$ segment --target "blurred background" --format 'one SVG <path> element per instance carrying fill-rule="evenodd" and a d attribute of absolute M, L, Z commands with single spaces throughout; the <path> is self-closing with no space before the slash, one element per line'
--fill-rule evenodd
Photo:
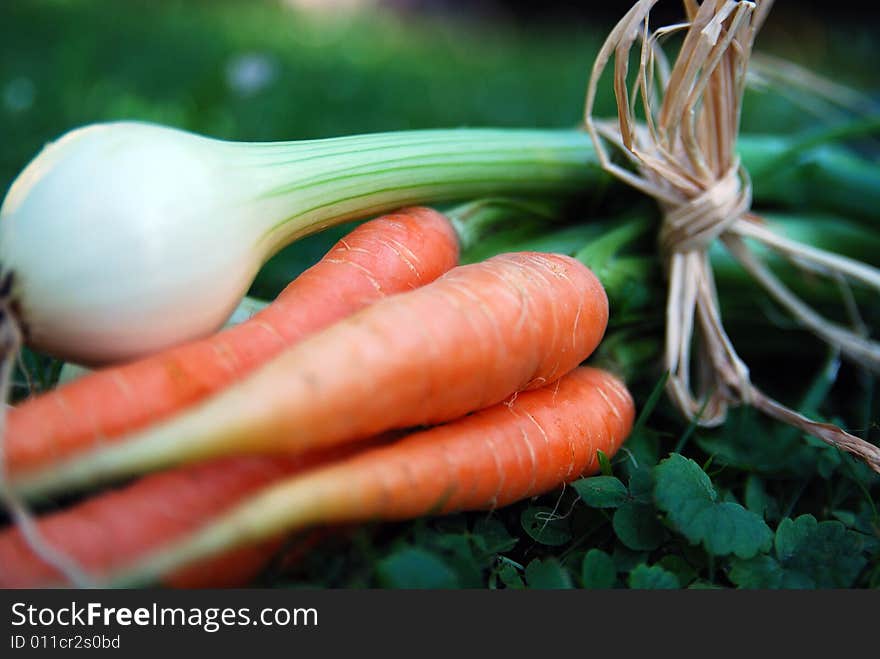
<path fill-rule="evenodd" d="M 43 142 L 74 126 L 92 121 L 132 118 L 164 122 L 221 137 L 252 140 L 293 139 L 382 130 L 461 125 L 546 126 L 573 125 L 579 120 L 589 67 L 605 34 L 631 4 L 628 0 L 571 3 L 554 0 L 535 2 L 423 0 L 33 0 L 3 0 L 0 6 L 0 185 L 3 189 Z M 877 67 L 876 8 L 856 13 L 845 3 L 779 0 L 758 43 L 761 50 L 787 57 L 836 79 L 876 93 L 880 87 Z M 800 124 L 792 108 L 753 100 L 746 105 L 745 130 L 796 131 Z M 657 8 L 658 20 L 675 20 L 681 17 L 679 0 L 663 0 Z"/>
<path fill-rule="evenodd" d="M 0 191 L 3 195 L 15 176 L 46 142 L 81 124 L 118 119 L 155 121 L 222 138 L 245 140 L 287 140 L 404 129 L 461 126 L 574 127 L 580 120 L 589 69 L 604 36 L 631 5 L 628 0 L 571 3 L 554 0 L 536 2 L 410 0 L 2 0 L 0 8 Z M 847 3 L 778 0 L 758 41 L 759 50 L 784 57 L 880 99 L 876 8 L 854 12 Z M 745 131 L 790 132 L 814 125 L 817 111 L 765 91 L 750 91 L 742 123 Z M 657 7 L 656 20 L 675 21 L 682 17 L 679 0 L 663 0 Z M 334 233 L 293 248 L 316 258 Z M 599 102 L 599 114 L 610 114 L 613 108 L 608 87 Z M 293 274 L 288 271 L 272 285 L 256 287 L 263 296 Z"/>

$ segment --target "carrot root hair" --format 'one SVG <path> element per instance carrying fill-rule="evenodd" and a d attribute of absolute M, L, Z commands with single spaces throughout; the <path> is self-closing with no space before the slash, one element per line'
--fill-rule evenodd
<path fill-rule="evenodd" d="M 246 321 L 201 340 L 186 343 L 130 363 L 107 367 L 21 403 L 10 411 L 7 445 L 7 463 L 11 478 L 97 447 L 119 441 L 122 437 L 162 421 L 235 382 L 289 346 L 384 297 L 420 287 L 456 266 L 460 249 L 452 224 L 445 216 L 429 208 L 413 206 L 360 224 L 332 247 L 318 263 L 305 271 L 286 287 L 270 305 Z"/>
<path fill-rule="evenodd" d="M 480 263 L 454 268 L 427 286 L 380 300 L 282 352 L 247 378 L 165 423 L 16 478 L 15 486 L 31 494 L 88 486 L 149 471 L 226 455 L 262 453 L 300 453 L 367 438 L 388 430 L 443 423 L 502 401 L 515 392 L 533 389 L 558 380 L 584 360 L 598 346 L 607 325 L 609 302 L 596 276 L 580 262 L 562 255 L 524 252 L 496 256 Z"/>
<path fill-rule="evenodd" d="M 318 525 L 409 519 L 425 515 L 470 510 L 491 510 L 545 492 L 599 469 L 597 450 L 613 456 L 631 430 L 635 413 L 633 401 L 623 384 L 614 375 L 584 366 L 564 377 L 559 385 L 520 394 L 514 403 L 497 405 L 453 422 L 414 434 L 389 445 L 357 453 L 351 457 L 297 475 L 266 488 L 179 543 L 167 547 L 113 575 L 111 585 L 126 586 L 148 582 L 186 566 L 249 544 Z"/>
<path fill-rule="evenodd" d="M 345 236 L 316 264 L 288 286 L 271 305 L 246 322 L 203 340 L 192 342 L 128 364 L 108 368 L 29 400 L 10 411 L 10 433 L 6 433 L 6 404 L 0 412 L 0 496 L 19 531 L 19 540 L 40 563 L 32 569 L 82 587 L 96 584 L 90 570 L 103 568 L 89 556 L 77 558 L 66 548 L 64 537 L 47 538 L 10 482 L 10 476 L 100 440 L 114 440 L 124 433 L 170 415 L 179 407 L 193 403 L 224 386 L 287 346 L 388 294 L 410 290 L 437 278 L 456 264 L 460 245 L 449 219 L 429 208 L 412 207 L 366 222 Z M 13 361 L 22 342 L 12 299 L 12 273 L 0 276 L 0 387 L 4 404 L 8 397 Z M 234 463 L 225 468 L 234 472 Z"/>

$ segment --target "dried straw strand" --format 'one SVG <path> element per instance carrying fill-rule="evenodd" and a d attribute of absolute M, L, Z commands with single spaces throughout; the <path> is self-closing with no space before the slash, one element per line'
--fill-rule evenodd
<path fill-rule="evenodd" d="M 585 123 L 604 169 L 657 200 L 664 214 L 658 240 L 669 280 L 666 314 L 665 365 L 669 372 L 666 390 L 684 415 L 706 427 L 722 424 L 731 405 L 749 404 L 769 415 L 865 460 L 874 470 L 880 472 L 880 448 L 829 424 L 817 423 L 771 399 L 752 384 L 749 371 L 724 330 L 707 248 L 718 238 L 736 261 L 797 321 L 846 356 L 875 371 L 880 371 L 880 343 L 866 337 L 860 322 L 852 330 L 824 318 L 787 288 L 749 247 L 745 239 L 757 241 L 799 267 L 842 282 L 847 278 L 880 291 L 880 271 L 868 265 L 778 236 L 763 225 L 761 218 L 751 212 L 751 182 L 736 153 L 742 102 L 754 40 L 772 5 L 772 0 L 704 0 L 683 0 L 686 22 L 654 30 L 649 29 L 649 13 L 658 0 L 638 0 L 612 31 L 594 62 L 585 101 Z M 618 121 L 594 121 L 593 112 L 599 79 L 612 57 Z M 667 35 L 685 30 L 683 42 L 673 66 L 669 66 L 659 44 Z M 630 53 L 640 42 L 639 67 L 631 88 L 628 83 Z M 612 162 L 606 143 L 625 155 L 635 172 Z M 697 359 L 698 392 L 691 383 L 692 363 Z M 696 332 L 700 338 L 697 356 L 691 351 Z M 644 109 L 644 125 L 637 120 L 635 107 Z M 858 317 L 849 304 L 850 316 Z"/>

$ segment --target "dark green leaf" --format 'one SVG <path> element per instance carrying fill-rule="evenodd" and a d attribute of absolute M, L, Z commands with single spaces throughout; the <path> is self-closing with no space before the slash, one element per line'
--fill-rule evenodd
<path fill-rule="evenodd" d="M 816 471 L 820 452 L 825 449 L 811 446 L 805 443 L 802 436 L 777 432 L 772 441 L 767 441 L 769 432 L 764 421 L 758 418 L 754 412 L 744 408 L 732 411 L 721 432 L 698 435 L 695 440 L 702 450 L 713 457 L 716 464 L 735 467 L 748 472 L 774 475 L 783 474 L 805 477 L 812 476 Z"/>
<path fill-rule="evenodd" d="M 860 531 L 864 534 L 876 538 L 880 535 L 877 531 L 880 527 L 880 517 L 873 499 L 867 498 L 860 503 L 855 521 L 854 528 Z"/>
<path fill-rule="evenodd" d="M 597 459 L 600 467 L 600 471 L 602 475 L 607 476 L 612 476 L 613 470 L 610 460 L 606 454 L 601 450 L 597 450 Z"/>
<path fill-rule="evenodd" d="M 572 537 L 568 520 L 559 516 L 551 507 L 529 507 L 523 510 L 520 520 L 523 528 L 529 536 L 539 543 L 550 546 L 559 546 L 570 542 Z"/>
<path fill-rule="evenodd" d="M 514 548 L 517 543 L 517 539 L 510 534 L 504 524 L 499 520 L 493 517 L 491 518 L 482 518 L 475 523 L 472 533 L 472 539 L 477 549 L 485 554 L 494 554 L 506 552 Z"/>
<path fill-rule="evenodd" d="M 448 589 L 461 587 L 454 571 L 436 554 L 417 548 L 404 548 L 390 555 L 380 562 L 377 567 L 378 578 L 383 587 L 401 589 Z"/>
<path fill-rule="evenodd" d="M 615 508 L 626 502 L 630 498 L 626 487 L 618 478 L 611 476 L 597 476 L 581 479 L 571 484 L 586 504 L 595 508 Z"/>
<path fill-rule="evenodd" d="M 595 589 L 605 589 L 612 588 L 616 582 L 616 570 L 613 559 L 608 554 L 601 550 L 597 549 L 591 549 L 584 557 L 582 565 L 582 584 L 584 588 Z"/>
<path fill-rule="evenodd" d="M 629 548 L 635 550 L 653 550 L 660 546 L 664 538 L 664 530 L 657 518 L 656 512 L 652 505 L 629 502 L 618 508 L 613 517 L 613 528 L 621 542 Z"/>
<path fill-rule="evenodd" d="M 815 582 L 804 574 L 794 571 L 787 570 L 772 556 L 762 555 L 748 560 L 736 559 L 732 561 L 729 577 L 734 584 L 744 589 L 810 589 L 815 587 Z"/>
<path fill-rule="evenodd" d="M 730 580 L 736 585 L 745 589 L 756 589 L 779 588 L 782 581 L 782 568 L 773 556 L 761 555 L 750 559 L 733 559 L 729 575 Z"/>
<path fill-rule="evenodd" d="M 631 434 L 625 445 L 627 457 L 620 462 L 623 473 L 631 478 L 635 472 L 650 473 L 650 469 L 658 463 L 660 455 L 659 440 L 656 434 L 649 429 L 644 428 L 636 435 Z"/>
<path fill-rule="evenodd" d="M 767 520 L 773 520 L 778 518 L 779 514 L 779 509 L 778 505 L 774 499 L 768 495 L 762 478 L 751 473 L 746 479 L 745 492 L 744 498 L 746 507 L 754 513 Z"/>
<path fill-rule="evenodd" d="M 655 483 L 655 495 L 658 506 L 663 510 L 668 511 L 673 508 L 683 505 L 699 504 L 700 509 L 706 503 L 714 503 L 717 499 L 717 495 L 709 477 L 694 461 L 677 454 L 672 454 L 664 460 L 654 469 Z"/>
<path fill-rule="evenodd" d="M 842 462 L 841 452 L 837 450 L 818 439 L 808 435 L 803 435 L 803 441 L 817 450 L 816 470 L 819 475 L 826 480 L 831 478 L 840 466 Z M 829 421 L 840 426 L 846 426 L 841 419 L 834 419 Z M 816 421 L 822 421 L 823 419 L 817 416 Z"/>
<path fill-rule="evenodd" d="M 786 571 L 799 573 L 814 581 L 817 588 L 849 588 L 867 562 L 863 554 L 864 544 L 859 533 L 847 530 L 842 523 L 835 521 L 824 521 L 820 523 L 811 515 L 803 515 L 793 520 L 786 519 L 781 522 L 776 532 L 776 550 L 777 558 Z"/>
<path fill-rule="evenodd" d="M 653 503 L 653 497 L 654 483 L 653 468 L 644 467 L 632 472 L 629 482 L 629 488 L 630 494 L 635 501 L 642 503 Z"/>
<path fill-rule="evenodd" d="M 674 554 L 668 554 L 659 560 L 656 564 L 676 576 L 680 585 L 686 586 L 692 582 L 697 576 L 697 571 L 681 556 Z"/>
<path fill-rule="evenodd" d="M 794 520 L 787 518 L 782 520 L 777 528 L 774 541 L 776 556 L 780 561 L 785 562 L 798 552 L 818 526 L 816 519 L 810 515 L 803 515 Z"/>
<path fill-rule="evenodd" d="M 705 552 L 704 548 L 700 545 L 682 544 L 680 548 L 683 558 L 691 565 L 695 566 L 698 572 L 707 569 L 714 558 Z"/>
<path fill-rule="evenodd" d="M 880 563 L 871 570 L 869 574 L 869 578 L 868 587 L 872 589 L 876 589 L 880 588 Z"/>
<path fill-rule="evenodd" d="M 677 454 L 673 454 L 655 468 L 655 497 L 658 507 L 667 513 L 667 520 L 692 543 L 702 543 L 706 550 L 715 555 L 734 554 L 741 558 L 750 558 L 763 551 L 768 551 L 772 543 L 772 532 L 760 517 L 737 503 L 719 502 L 717 494 L 708 476 L 695 462 Z"/>
<path fill-rule="evenodd" d="M 742 558 L 748 558 L 762 552 L 768 551 L 772 543 L 772 532 L 760 517 L 738 504 L 725 502 L 706 507 L 703 513 L 694 517 L 688 525 L 689 533 L 684 534 L 692 541 L 700 540 L 709 552 L 718 556 L 732 554 Z"/>
<path fill-rule="evenodd" d="M 569 589 L 573 587 L 570 575 L 555 558 L 548 558 L 543 560 L 539 559 L 535 559 L 527 565 L 525 573 L 526 581 L 529 587 L 535 589 Z"/>
<path fill-rule="evenodd" d="M 635 567 L 632 571 L 629 576 L 628 584 L 631 589 L 677 589 L 681 587 L 675 575 L 656 565 L 652 566 L 642 564 Z"/>
<path fill-rule="evenodd" d="M 852 528 L 856 526 L 858 518 L 855 512 L 848 510 L 835 510 L 831 512 L 835 518 L 846 526 Z"/>
<path fill-rule="evenodd" d="M 508 563 L 504 563 L 498 570 L 498 575 L 502 582 L 507 588 L 514 589 L 524 589 L 524 582 L 518 570 L 513 566 Z"/>
<path fill-rule="evenodd" d="M 628 573 L 637 565 L 646 561 L 649 555 L 647 551 L 638 551 L 630 549 L 621 543 L 616 543 L 612 553 L 612 559 L 614 562 L 617 573 Z"/>
<path fill-rule="evenodd" d="M 471 538 L 468 533 L 436 533 L 431 535 L 427 545 L 432 549 L 441 550 L 444 560 L 449 567 L 454 570 L 458 578 L 460 586 L 466 588 L 480 587 L 483 583 L 483 577 L 482 570 L 489 565 L 490 561 L 485 558 L 481 560 L 475 555 L 474 548 Z"/>
<path fill-rule="evenodd" d="M 861 536 L 857 533 L 847 530 L 844 525 L 836 521 L 818 522 L 812 515 L 803 515 L 793 520 L 786 518 L 780 524 L 775 535 L 775 549 L 776 557 L 762 556 L 746 561 L 733 561 L 730 575 L 731 581 L 743 588 L 845 588 L 850 587 L 866 563 Z"/>
<path fill-rule="evenodd" d="M 739 502 L 737 498 L 733 492 L 725 489 L 720 491 L 719 501 L 730 503 L 739 504 Z"/>

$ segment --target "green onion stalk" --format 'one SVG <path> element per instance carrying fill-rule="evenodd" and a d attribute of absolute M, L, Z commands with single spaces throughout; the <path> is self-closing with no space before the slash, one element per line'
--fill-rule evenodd
<path fill-rule="evenodd" d="M 602 169 L 589 136 L 581 130 L 464 129 L 411 131 L 296 142 L 238 143 L 216 140 L 157 125 L 123 122 L 77 128 L 49 145 L 15 179 L 0 210 L 0 282 L 9 292 L 6 311 L 15 318 L 25 342 L 36 350 L 81 363 L 98 364 L 130 359 L 219 329 L 246 292 L 262 265 L 285 245 L 331 226 L 412 204 L 431 204 L 501 195 L 569 199 L 607 191 L 612 178 Z M 777 184 L 756 190 L 771 203 L 799 203 L 837 179 L 841 161 L 865 199 L 880 191 L 880 172 L 868 162 L 842 150 L 817 147 L 810 161 L 804 154 Z M 776 138 L 755 137 L 740 144 L 745 165 L 749 170 L 772 166 L 786 146 Z M 829 209 L 852 211 L 851 194 L 828 194 Z"/>

